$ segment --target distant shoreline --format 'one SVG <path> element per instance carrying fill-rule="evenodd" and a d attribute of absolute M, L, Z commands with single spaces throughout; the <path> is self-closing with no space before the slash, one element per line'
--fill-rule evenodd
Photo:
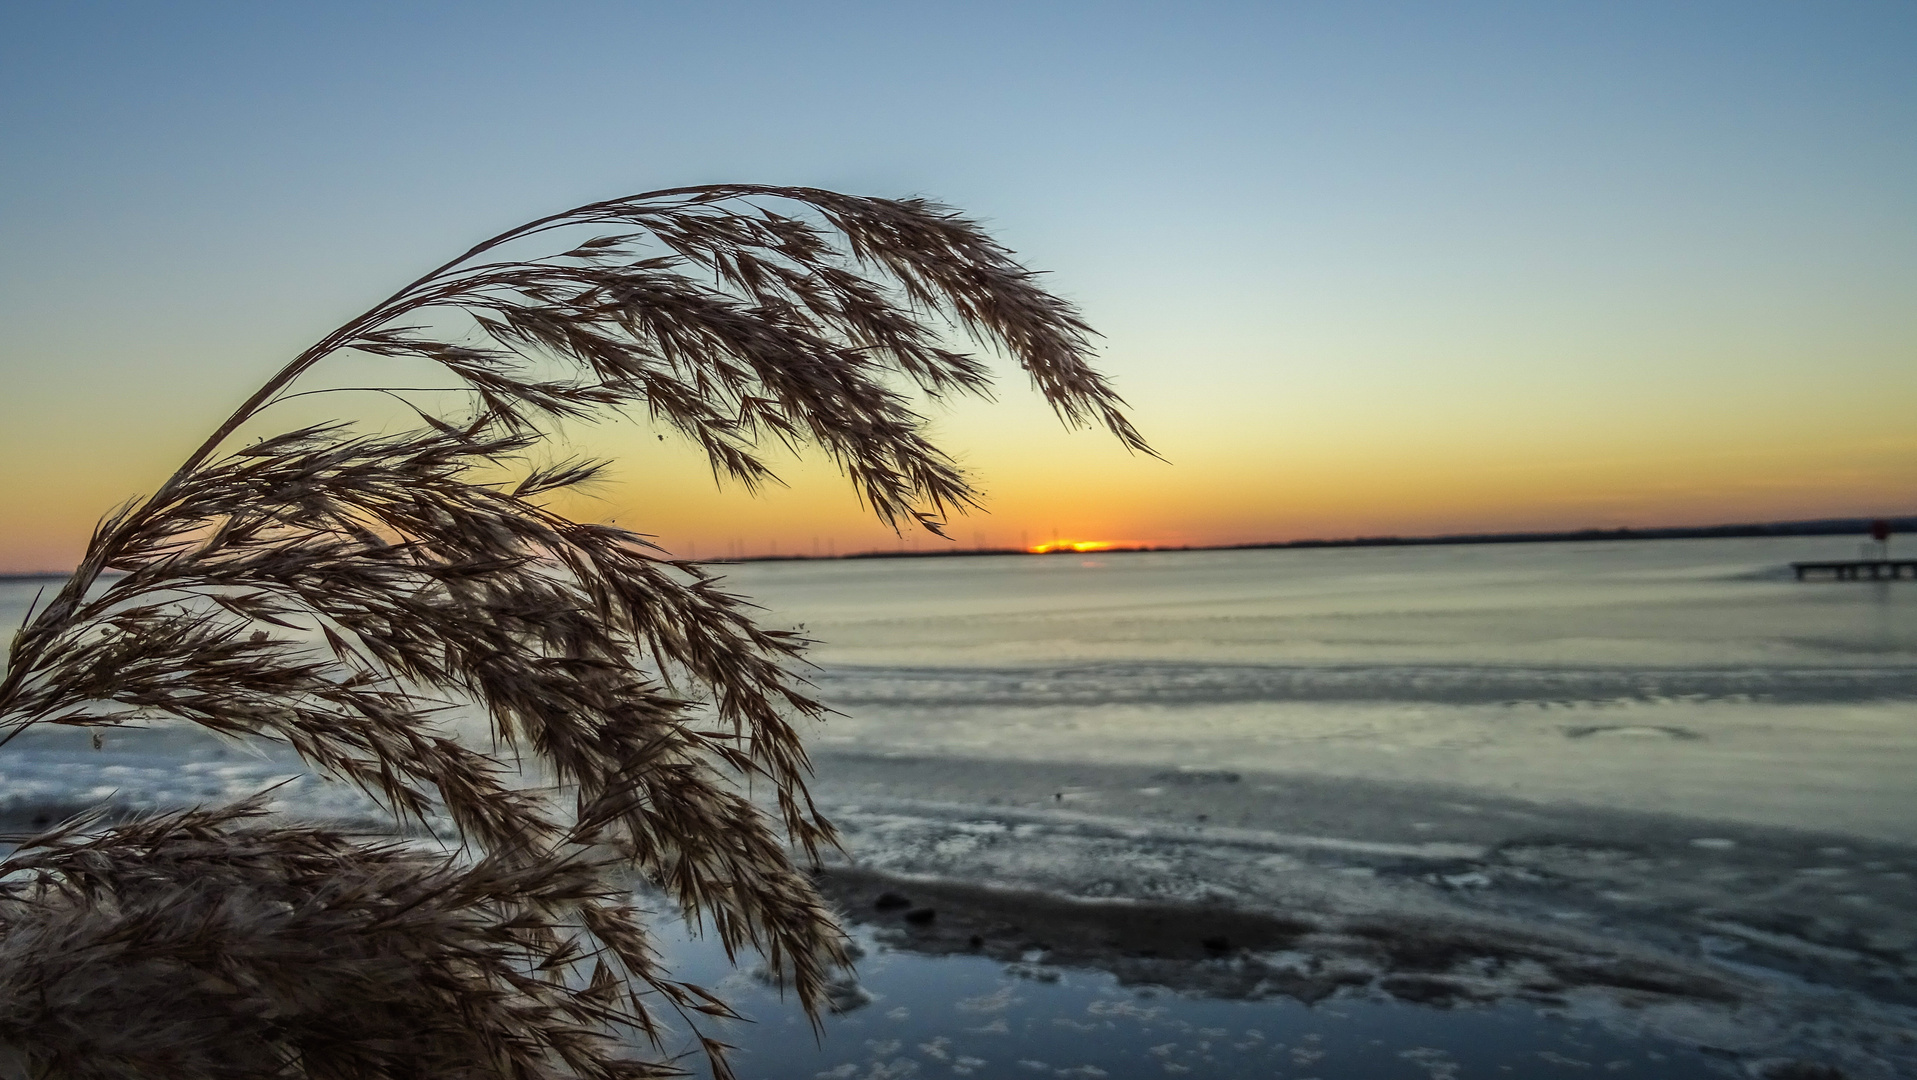
<path fill-rule="evenodd" d="M 1874 518 L 1862 517 L 1759 523 L 1549 531 L 1307 539 L 1210 545 L 1142 545 L 1102 548 L 1084 553 L 1062 548 L 1044 555 L 1102 555 L 1176 551 L 1214 551 L 1583 542 L 1599 541 L 1867 535 Z M 788 561 L 837 561 L 870 559 L 937 558 L 1040 554 L 1019 548 L 962 548 L 945 550 L 873 551 L 833 555 L 763 555 L 689 561 L 704 563 L 738 563 Z M 70 572 L 0 573 L 0 582 L 63 581 Z M 1895 533 L 1917 533 L 1917 516 L 1886 518 Z"/>
<path fill-rule="evenodd" d="M 1408 537 L 1384 536 L 1256 542 L 1209 545 L 1117 546 L 1082 552 L 1066 548 L 1041 555 L 1100 555 L 1176 551 L 1214 551 L 1580 542 L 1599 541 L 1811 536 L 1866 536 L 1875 518 L 1863 517 L 1780 522 L 1604 529 L 1593 528 L 1569 531 L 1450 534 Z M 768 555 L 699 561 L 735 563 L 774 561 L 816 561 L 1042 554 L 1019 548 L 966 548 L 953 550 L 875 551 L 835 555 Z M 1917 532 L 1917 516 L 1886 518 L 1895 533 Z"/>

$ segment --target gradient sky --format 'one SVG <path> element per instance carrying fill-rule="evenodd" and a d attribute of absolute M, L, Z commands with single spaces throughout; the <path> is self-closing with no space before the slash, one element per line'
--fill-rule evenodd
<path fill-rule="evenodd" d="M 1071 537 L 1165 544 L 1376 534 L 1692 523 L 1917 512 L 1917 4 L 1895 3 L 1026 3 L 997 4 L 26 4 L 0 6 L 0 571 L 70 567 L 98 515 L 150 487 L 273 368 L 346 317 L 482 236 L 561 207 L 647 188 L 734 179 L 941 198 L 985 220 L 1101 330 L 1104 362 L 1167 463 L 1132 456 L 1097 434 L 1063 432 L 1013 378 L 997 402 L 938 413 L 938 431 L 988 492 L 990 512 L 953 523 L 962 544 Z M 585 448 L 620 455 L 616 478 L 570 509 L 652 532 L 684 554 L 897 548 L 818 462 L 794 463 L 790 488 L 756 500 L 714 486 L 692 455 L 627 426 L 581 434 Z"/>

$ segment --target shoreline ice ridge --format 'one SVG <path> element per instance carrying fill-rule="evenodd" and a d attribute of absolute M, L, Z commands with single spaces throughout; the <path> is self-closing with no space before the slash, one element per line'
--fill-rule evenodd
<path fill-rule="evenodd" d="M 1899 663 L 1780 667 L 1735 664 L 1709 667 L 1646 667 L 1640 665 L 1221 663 L 1171 662 L 1095 662 L 1022 666 L 824 665 L 811 679 L 826 698 L 841 706 L 885 705 L 924 708 L 988 705 L 1027 707 L 1074 703 L 1191 705 L 1248 702 L 1395 701 L 1437 704 L 1589 703 L 1719 699 L 1787 704 L 1807 704 L 1917 701 L 1917 666 Z"/>
<path fill-rule="evenodd" d="M 1250 774 L 1179 786 L 1162 768 L 836 755 L 820 759 L 820 799 L 845 834 L 846 860 L 827 869 L 825 887 L 858 919 L 880 924 L 895 947 L 1105 969 L 1128 981 L 1223 997 L 1287 996 L 1310 1002 L 1338 994 L 1380 996 L 1442 1008 L 1513 1002 L 1601 1022 L 1623 1035 L 1674 1040 L 1749 1062 L 1791 1057 L 1840 1064 L 1852 1078 L 1917 1076 L 1917 914 L 1910 902 L 1917 847 L 1665 815 L 1546 806 L 1424 786 Z M 874 894 L 898 890 L 937 914 L 920 927 L 873 907 Z M 1139 945 L 1137 923 L 1174 927 Z"/>

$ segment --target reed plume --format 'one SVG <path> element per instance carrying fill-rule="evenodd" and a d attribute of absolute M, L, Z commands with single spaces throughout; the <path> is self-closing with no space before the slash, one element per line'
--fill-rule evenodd
<path fill-rule="evenodd" d="M 825 713 L 799 673 L 805 640 L 754 624 L 744 600 L 634 531 L 567 519 L 546 497 L 594 477 L 604 462 L 534 460 L 556 420 L 635 412 L 699 446 L 716 474 L 753 487 L 772 479 L 767 450 L 813 445 L 831 456 L 880 520 L 933 530 L 976 497 L 961 470 L 926 437 L 916 398 L 988 393 L 986 363 L 948 344 L 954 330 L 1015 360 L 1067 424 L 1100 426 L 1149 453 L 1090 360 L 1085 323 L 977 226 L 942 206 L 800 188 L 724 185 L 667 190 L 587 205 L 503 232 L 408 285 L 298 355 L 239 407 L 153 494 L 102 521 L 74 574 L 14 637 L 0 694 L 0 746 L 32 725 L 194 724 L 223 736 L 286 743 L 319 773 L 359 787 L 404 823 L 450 825 L 461 845 L 451 852 L 285 824 L 251 802 L 114 824 L 97 815 L 25 842 L 0 870 L 0 1072 L 59 1077 L 639 1077 L 670 1073 L 666 1027 L 731 1011 L 659 967 L 631 890 L 641 880 L 737 953 L 755 950 L 815 1018 L 845 952 L 841 933 L 803 868 L 835 836 L 806 793 L 809 765 L 794 721 Z M 343 352 L 435 364 L 466 391 L 457 412 L 406 395 L 422 426 L 395 436 L 328 422 L 236 445 L 298 391 L 300 376 Z M 483 716 L 492 739 L 467 746 L 452 731 L 459 714 Z M 697 1035 L 715 1073 L 730 1076 L 721 1042 Z M 560 254 L 513 254 L 587 233 Z"/>

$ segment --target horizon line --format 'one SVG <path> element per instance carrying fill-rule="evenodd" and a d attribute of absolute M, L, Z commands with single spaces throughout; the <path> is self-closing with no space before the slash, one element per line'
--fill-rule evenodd
<path fill-rule="evenodd" d="M 951 557 L 1089 555 L 1165 552 L 1529 543 L 1631 540 L 1737 538 L 1867 534 L 1875 521 L 1887 521 L 1892 532 L 1917 532 L 1917 515 L 1910 516 L 1821 518 L 1770 522 L 1680 526 L 1620 527 L 1407 536 L 1387 535 L 1213 544 L 1111 546 L 1080 552 L 1067 545 L 1042 551 L 1015 547 L 983 547 L 924 550 L 876 550 L 829 555 L 773 554 L 712 559 L 678 559 L 666 560 L 703 564 Z M 62 580 L 72 575 L 70 571 L 0 572 L 0 581 Z"/>
<path fill-rule="evenodd" d="M 1133 553 L 1403 546 L 1430 546 L 1513 543 L 1578 542 L 1582 541 L 1731 538 L 1868 534 L 1873 522 L 1887 521 L 1892 532 L 1917 532 L 1917 515 L 1884 517 L 1869 516 L 1687 526 L 1593 527 L 1570 530 L 1434 534 L 1411 536 L 1387 535 L 1213 544 L 1101 546 L 1091 550 L 1076 550 L 1069 544 L 1046 548 L 990 547 L 920 550 L 877 550 L 830 555 L 774 554 L 705 560 L 684 560 L 702 563 L 737 563 L 779 561 L 816 561 L 1016 555 L 1038 556 L 1128 554 Z"/>

